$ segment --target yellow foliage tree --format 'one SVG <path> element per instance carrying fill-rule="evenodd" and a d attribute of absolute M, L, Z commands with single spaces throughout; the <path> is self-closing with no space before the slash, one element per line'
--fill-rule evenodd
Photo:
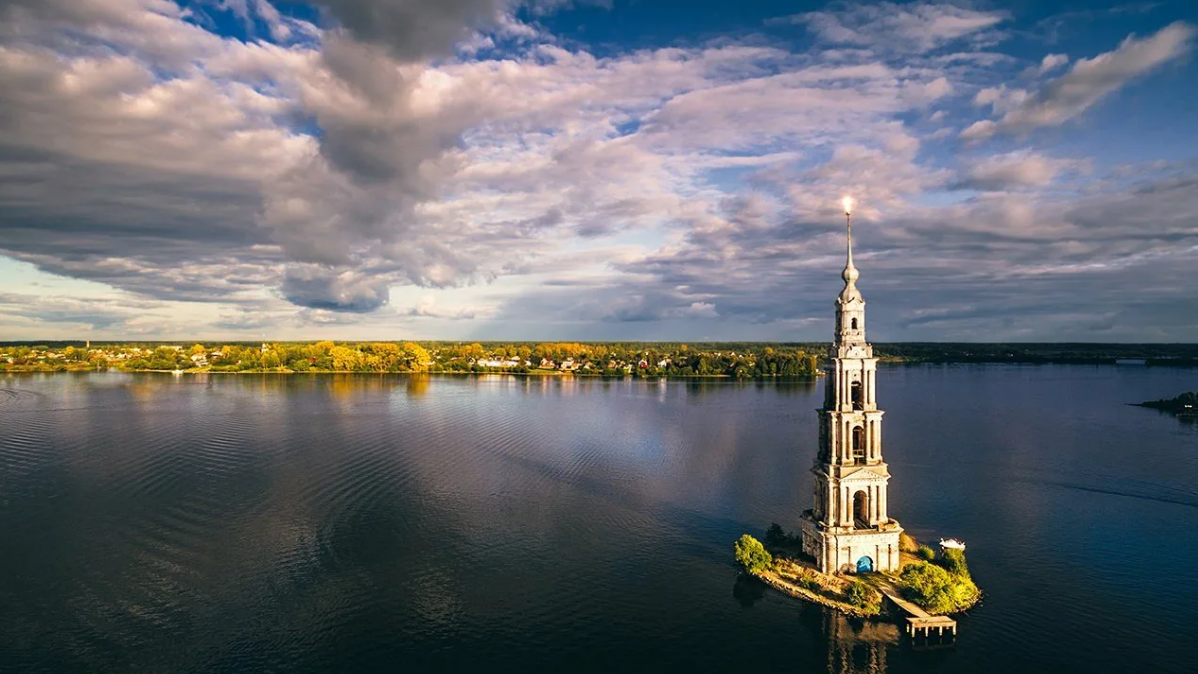
<path fill-rule="evenodd" d="M 329 351 L 333 361 L 334 370 L 343 371 L 355 371 L 359 369 L 362 363 L 362 355 L 359 351 L 343 346 L 332 346 Z"/>
<path fill-rule="evenodd" d="M 419 345 L 413 342 L 405 342 L 402 346 L 403 356 L 406 362 L 407 369 L 414 371 L 426 371 L 432 359 L 428 351 Z"/>

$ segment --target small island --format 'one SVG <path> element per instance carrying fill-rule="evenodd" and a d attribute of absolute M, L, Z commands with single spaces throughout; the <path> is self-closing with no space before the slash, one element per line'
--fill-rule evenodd
<path fill-rule="evenodd" d="M 846 614 L 859 617 L 874 617 L 883 613 L 883 595 L 897 596 L 915 605 L 931 616 L 945 616 L 965 611 L 980 601 L 982 594 L 970 575 L 962 548 L 944 547 L 939 553 L 904 533 L 901 540 L 900 567 L 897 572 L 861 572 L 850 574 L 832 574 L 820 572 L 812 559 L 803 553 L 800 537 L 783 531 L 782 527 L 775 523 L 766 531 L 764 543 L 746 533 L 734 545 L 735 558 L 744 572 L 789 595 L 826 606 Z"/>
<path fill-rule="evenodd" d="M 1198 416 L 1198 392 L 1186 392 L 1172 399 L 1164 399 L 1153 401 L 1147 401 L 1136 405 L 1168 412 L 1178 416 Z"/>

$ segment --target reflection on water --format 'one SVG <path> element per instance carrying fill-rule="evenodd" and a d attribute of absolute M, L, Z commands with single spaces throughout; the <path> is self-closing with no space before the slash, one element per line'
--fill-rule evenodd
<path fill-rule="evenodd" d="M 751 608 L 760 600 L 764 597 L 766 592 L 769 588 L 765 583 L 751 576 L 742 573 L 737 575 L 733 588 L 733 596 L 743 608 Z"/>
<path fill-rule="evenodd" d="M 813 624 L 818 620 L 820 629 L 819 636 L 827 646 L 826 671 L 832 674 L 884 674 L 887 670 L 887 651 L 898 647 L 900 643 L 900 633 L 897 625 L 887 622 L 850 618 L 836 612 L 817 608 L 813 606 L 804 610 L 804 623 Z"/>
<path fill-rule="evenodd" d="M 777 521 L 790 530 L 810 500 L 810 474 L 822 382 L 644 381 L 554 377 L 352 375 L 0 375 L 0 671 L 392 671 L 399 665 L 411 670 L 722 671 L 744 669 L 847 672 L 1190 671 L 1198 651 L 1186 628 L 1193 615 L 1198 540 L 1178 534 L 1198 526 L 1198 428 L 1122 404 L 1193 389 L 1184 373 L 1150 368 L 955 366 L 882 369 L 878 377 L 892 477 L 891 508 L 916 537 L 958 536 L 970 544 L 970 567 L 988 599 L 963 622 L 955 649 L 916 653 L 888 623 L 850 620 L 735 577 L 731 542 Z"/>
<path fill-rule="evenodd" d="M 414 398 L 424 397 L 428 392 L 431 382 L 431 377 L 426 374 L 415 374 L 407 376 L 406 387 L 407 396 Z"/>
<path fill-rule="evenodd" d="M 831 674 L 883 674 L 888 671 L 887 664 L 888 651 L 899 648 L 902 642 L 898 625 L 882 619 L 874 620 L 852 618 L 820 606 L 788 598 L 798 606 L 800 622 L 814 643 L 825 645 L 823 670 Z M 738 574 L 733 587 L 733 596 L 742 608 L 751 609 L 771 591 L 768 585 L 748 575 Z"/>

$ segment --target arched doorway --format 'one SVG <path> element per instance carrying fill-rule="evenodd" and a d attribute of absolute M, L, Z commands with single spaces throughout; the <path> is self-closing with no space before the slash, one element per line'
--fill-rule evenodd
<path fill-rule="evenodd" d="M 870 524 L 869 507 L 869 497 L 865 491 L 859 491 L 854 494 L 853 499 L 854 528 L 858 529 L 867 529 L 871 528 Z"/>
<path fill-rule="evenodd" d="M 862 426 L 855 426 L 852 430 L 851 436 L 852 452 L 853 459 L 856 464 L 866 464 L 866 454 L 864 438 L 864 431 Z"/>
<path fill-rule="evenodd" d="M 852 406 L 854 410 L 863 410 L 862 389 L 861 382 L 855 381 L 850 383 L 850 393 Z"/>
<path fill-rule="evenodd" d="M 858 573 L 868 573 L 873 572 L 874 568 L 873 560 L 868 556 L 863 556 L 856 561 L 856 569 Z"/>

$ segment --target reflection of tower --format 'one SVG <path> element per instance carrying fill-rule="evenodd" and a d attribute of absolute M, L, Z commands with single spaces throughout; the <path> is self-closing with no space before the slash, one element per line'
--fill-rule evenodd
<path fill-rule="evenodd" d="M 885 674 L 887 646 L 897 644 L 899 640 L 898 628 L 893 624 L 864 621 L 857 628 L 846 616 L 834 611 L 824 610 L 824 633 L 827 643 L 827 671 L 834 674 Z"/>
<path fill-rule="evenodd" d="M 847 260 L 842 275 L 845 285 L 836 301 L 835 333 L 825 387 L 826 393 L 823 408 L 819 410 L 820 426 L 819 452 L 812 470 L 814 477 L 814 508 L 804 513 L 802 524 L 804 552 L 814 558 L 820 570 L 829 573 L 841 571 L 886 571 L 899 569 L 899 536 L 902 527 L 887 514 L 887 485 L 890 475 L 882 458 L 881 433 L 882 412 L 876 405 L 876 359 L 865 337 L 864 299 L 855 284 L 860 274 L 853 264 L 851 229 L 851 200 L 845 199 L 845 211 L 848 224 Z"/>

